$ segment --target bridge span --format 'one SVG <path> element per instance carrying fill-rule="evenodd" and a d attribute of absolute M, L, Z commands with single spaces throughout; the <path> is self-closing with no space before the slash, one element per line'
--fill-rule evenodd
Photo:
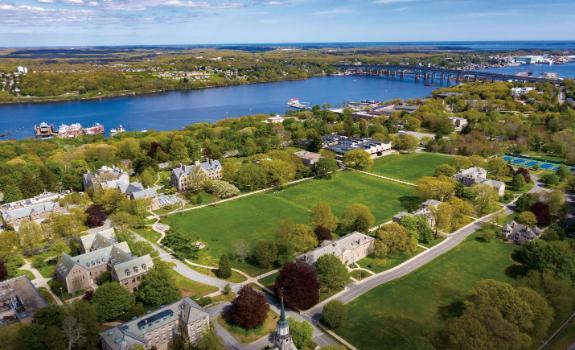
<path fill-rule="evenodd" d="M 431 67 L 399 65 L 339 65 L 336 67 L 352 74 L 385 76 L 394 79 L 412 78 L 417 81 L 422 80 L 428 82 L 433 82 L 436 80 L 442 82 L 447 82 L 454 81 L 457 83 L 465 81 L 489 81 L 493 82 L 500 81 L 506 81 L 529 82 L 536 83 L 541 82 L 556 83 L 561 80 L 555 79 L 527 76 L 523 76 L 507 74 L 488 72 Z"/>

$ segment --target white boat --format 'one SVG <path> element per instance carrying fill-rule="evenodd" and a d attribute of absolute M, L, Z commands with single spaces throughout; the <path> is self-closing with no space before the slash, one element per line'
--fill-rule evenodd
<path fill-rule="evenodd" d="M 309 109 L 309 107 L 304 103 L 300 102 L 300 100 L 296 98 L 292 98 L 288 101 L 287 105 L 290 107 L 297 109 Z"/>

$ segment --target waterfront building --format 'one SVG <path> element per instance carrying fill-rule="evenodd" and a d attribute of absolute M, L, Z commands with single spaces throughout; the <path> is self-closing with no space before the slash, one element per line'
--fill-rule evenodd
<path fill-rule="evenodd" d="M 20 276 L 0 282 L 0 326 L 14 322 L 29 322 L 34 314 L 35 310 L 48 306 L 46 301 L 32 283 L 27 276 Z"/>
<path fill-rule="evenodd" d="M 310 265 L 314 265 L 320 257 L 327 254 L 331 254 L 337 257 L 346 265 L 351 265 L 366 257 L 372 253 L 376 239 L 359 232 L 354 232 L 335 241 L 326 241 L 322 242 L 321 246 L 313 250 L 303 254 L 298 257 L 297 260 L 302 261 Z"/>
<path fill-rule="evenodd" d="M 172 170 L 171 179 L 172 185 L 180 192 L 186 191 L 187 189 L 191 188 L 199 182 L 207 180 L 212 180 L 221 179 L 223 169 L 220 162 L 217 160 L 212 160 L 208 159 L 207 161 L 201 163 L 197 161 L 192 165 L 181 165 Z"/>
<path fill-rule="evenodd" d="M 182 331 L 188 340 L 193 344 L 197 344 L 203 337 L 209 329 L 210 325 L 210 318 L 208 313 L 196 303 L 189 298 L 185 298 L 174 303 L 159 309 L 153 312 L 100 333 L 103 350 L 124 350 L 136 347 L 141 346 L 147 349 L 167 350 L 175 335 L 181 335 Z"/>

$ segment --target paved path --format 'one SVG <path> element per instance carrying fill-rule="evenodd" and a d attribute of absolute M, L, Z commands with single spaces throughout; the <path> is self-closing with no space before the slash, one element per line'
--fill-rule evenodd
<path fill-rule="evenodd" d="M 137 232 L 131 231 L 136 241 L 147 241 L 153 248 L 153 249 L 159 253 L 159 258 L 166 262 L 174 264 L 173 269 L 184 277 L 207 285 L 214 286 L 221 289 L 229 284 L 234 291 L 239 289 L 240 285 L 206 275 L 193 269 L 178 259 L 174 257 L 166 250 L 140 236 Z"/>
<path fill-rule="evenodd" d="M 365 171 L 359 170 L 354 170 L 354 171 L 370 176 L 375 177 L 389 181 L 398 183 L 414 187 L 415 186 L 417 186 L 413 183 L 409 182 L 393 178 Z"/>
<path fill-rule="evenodd" d="M 63 305 L 63 304 L 59 297 L 53 293 L 48 283 L 52 279 L 43 277 L 37 269 L 33 267 L 29 261 L 25 261 L 25 264 L 19 269 L 25 270 L 29 270 L 33 274 L 35 278 L 32 282 L 36 288 L 45 288 L 55 301 L 57 305 Z"/>

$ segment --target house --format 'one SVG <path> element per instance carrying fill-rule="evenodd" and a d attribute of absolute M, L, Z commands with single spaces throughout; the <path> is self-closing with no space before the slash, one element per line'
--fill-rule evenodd
<path fill-rule="evenodd" d="M 210 327 L 210 318 L 208 313 L 196 303 L 189 298 L 185 298 L 174 303 L 161 308 L 155 311 L 100 333 L 100 336 L 103 350 L 123 350 L 130 349 L 140 346 L 146 349 L 154 348 L 158 350 L 167 350 L 175 334 L 179 334 L 184 331 L 186 336 L 192 344 L 197 344 L 203 337 Z"/>
<path fill-rule="evenodd" d="M 94 172 L 89 172 L 83 175 L 83 184 L 85 190 L 91 189 L 95 190 L 125 188 L 129 185 L 130 181 L 128 173 L 117 167 L 112 167 L 104 166 Z"/>
<path fill-rule="evenodd" d="M 400 223 L 402 218 L 408 216 L 413 216 L 420 215 L 425 217 L 430 227 L 435 228 L 435 217 L 432 212 L 431 208 L 435 208 L 441 204 L 442 202 L 435 200 L 430 199 L 421 204 L 420 208 L 415 211 L 411 213 L 405 212 L 401 212 L 395 215 L 392 220 L 395 222 Z"/>
<path fill-rule="evenodd" d="M 458 133 L 461 133 L 469 123 L 467 119 L 466 118 L 458 117 L 449 117 L 449 118 L 452 123 L 454 127 L 454 131 Z"/>
<path fill-rule="evenodd" d="M 220 162 L 217 160 L 208 160 L 202 163 L 198 161 L 191 165 L 181 165 L 172 170 L 171 179 L 172 185 L 180 192 L 185 191 L 193 186 L 195 182 L 202 180 L 210 179 L 214 180 L 217 179 L 221 179 L 223 169 Z"/>
<path fill-rule="evenodd" d="M 139 257 L 133 256 L 127 242 L 118 243 L 112 229 L 106 229 L 98 232 L 92 232 L 80 238 L 82 249 L 85 253 L 73 257 L 64 253 L 57 265 L 56 272 L 58 279 L 66 284 L 67 292 L 72 293 L 93 287 L 104 272 L 110 271 L 113 280 L 118 281 L 122 286 L 130 291 L 136 291 L 144 274 L 154 265 L 150 255 Z"/>
<path fill-rule="evenodd" d="M 505 195 L 506 184 L 503 182 L 495 180 L 487 180 L 481 183 L 484 184 L 488 185 L 496 190 L 499 196 L 502 197 Z"/>
<path fill-rule="evenodd" d="M 27 220 L 34 221 L 38 223 L 45 221 L 48 216 L 53 213 L 64 213 L 67 211 L 59 205 L 58 200 L 68 193 L 68 192 L 56 193 L 46 192 L 34 197 L 5 204 L 0 206 L 0 213 L 5 224 L 11 226 L 17 231 L 22 221 Z"/>
<path fill-rule="evenodd" d="M 20 276 L 0 282 L 0 326 L 13 322 L 26 322 L 30 320 L 36 310 L 49 305 L 32 283 L 27 276 Z"/>
<path fill-rule="evenodd" d="M 285 118 L 279 115 L 275 115 L 275 116 L 267 118 L 266 121 L 266 123 L 271 124 L 281 124 L 284 122 Z"/>
<path fill-rule="evenodd" d="M 522 244 L 530 242 L 535 239 L 539 238 L 542 232 L 538 227 L 529 227 L 525 225 L 512 221 L 511 223 L 504 226 L 502 231 L 507 240 L 511 241 L 517 244 Z"/>
<path fill-rule="evenodd" d="M 465 169 L 460 171 L 454 176 L 456 180 L 466 186 L 470 186 L 474 185 L 479 184 L 487 180 L 487 172 L 485 169 L 477 167 L 470 167 L 472 168 Z"/>
<path fill-rule="evenodd" d="M 354 232 L 335 241 L 324 241 L 321 246 L 313 250 L 303 254 L 296 259 L 311 265 L 314 265 L 320 257 L 327 254 L 331 254 L 337 257 L 346 265 L 354 264 L 372 253 L 374 247 L 375 239 L 360 232 Z"/>
<path fill-rule="evenodd" d="M 318 153 L 303 150 L 294 153 L 297 157 L 301 159 L 305 166 L 315 166 L 319 160 L 322 156 Z"/>
<path fill-rule="evenodd" d="M 368 153 L 373 159 L 392 153 L 392 142 L 384 142 L 378 141 L 368 138 L 350 138 L 343 136 L 333 134 L 324 136 L 323 141 L 323 146 L 336 154 L 337 157 L 341 157 L 348 152 L 355 149 L 362 149 Z"/>
<path fill-rule="evenodd" d="M 487 179 L 487 172 L 485 169 L 477 167 L 473 167 L 463 170 L 462 170 L 455 175 L 454 178 L 461 183 L 466 186 L 471 186 L 479 184 L 484 184 L 489 186 L 495 189 L 500 197 L 504 196 L 506 187 L 505 183 L 495 180 L 491 180 Z"/>
<path fill-rule="evenodd" d="M 537 89 L 534 87 L 514 87 L 512 88 L 511 89 L 511 94 L 514 98 L 518 98 L 523 96 L 527 94 L 532 91 L 534 91 Z"/>

